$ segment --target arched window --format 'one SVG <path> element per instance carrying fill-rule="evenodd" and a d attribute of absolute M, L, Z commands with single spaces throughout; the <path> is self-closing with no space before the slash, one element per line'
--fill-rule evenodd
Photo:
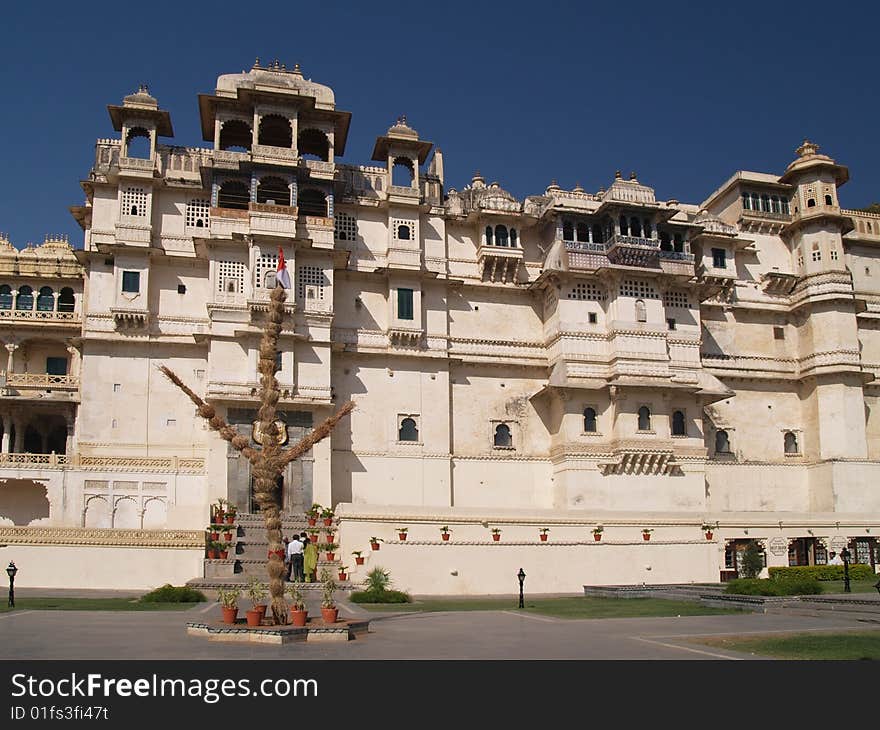
<path fill-rule="evenodd" d="M 244 182 L 237 180 L 227 180 L 220 187 L 218 198 L 218 207 L 222 208 L 247 210 L 250 200 L 250 194 L 248 186 Z"/>
<path fill-rule="evenodd" d="M 807 208 L 811 208 L 816 206 L 816 200 L 813 198 L 809 198 L 807 201 Z"/>
<path fill-rule="evenodd" d="M 485 232 L 486 240 L 486 245 L 493 246 L 493 230 L 491 226 L 486 226 Z"/>
<path fill-rule="evenodd" d="M 75 305 L 75 298 L 73 289 L 69 287 L 63 287 L 59 293 L 57 310 L 60 312 L 73 312 Z"/>
<path fill-rule="evenodd" d="M 789 202 L 787 198 L 780 198 L 781 209 L 782 213 L 788 215 L 790 214 Z"/>
<path fill-rule="evenodd" d="M 771 212 L 770 200 L 768 194 L 763 194 L 761 197 L 761 210 L 764 212 Z"/>
<path fill-rule="evenodd" d="M 32 287 L 25 285 L 18 290 L 18 295 L 16 299 L 16 310 L 32 310 L 34 298 Z"/>
<path fill-rule="evenodd" d="M 272 203 L 272 204 L 290 206 L 290 189 L 286 181 L 277 177 L 264 177 L 259 180 L 257 190 L 257 202 L 265 204 Z"/>
<path fill-rule="evenodd" d="M 258 131 L 258 144 L 262 145 L 286 148 L 291 148 L 292 144 L 292 131 L 290 121 L 286 118 L 277 114 L 270 114 L 260 119 Z"/>
<path fill-rule="evenodd" d="M 584 427 L 584 433 L 595 433 L 597 430 L 597 417 L 595 409 L 588 407 L 583 411 Z"/>
<path fill-rule="evenodd" d="M 570 222 L 563 222 L 563 241 L 574 241 L 574 225 Z"/>
<path fill-rule="evenodd" d="M 781 210 L 779 198 L 775 195 L 770 197 L 771 205 L 771 212 L 776 213 L 776 214 L 781 213 Z"/>
<path fill-rule="evenodd" d="M 300 157 L 306 158 L 317 159 L 325 161 L 329 161 L 329 141 L 326 135 L 319 130 L 311 128 L 306 128 L 299 132 L 297 140 L 298 153 Z"/>
<path fill-rule="evenodd" d="M 126 140 L 126 156 L 131 158 L 150 159 L 151 155 L 151 144 L 149 132 L 143 128 L 137 127 L 129 129 Z"/>
<path fill-rule="evenodd" d="M 621 215 L 619 219 L 620 233 L 622 235 L 629 235 L 628 224 L 626 216 Z"/>
<path fill-rule="evenodd" d="M 496 245 L 506 247 L 508 246 L 508 232 L 506 226 L 498 224 L 495 228 L 495 233 Z"/>
<path fill-rule="evenodd" d="M 717 430 L 715 437 L 715 453 L 730 453 L 730 447 L 728 433 L 724 430 Z"/>
<path fill-rule="evenodd" d="M 829 206 L 833 206 L 833 200 L 831 195 L 827 194 L 824 197 L 825 201 L 825 205 Z"/>
<path fill-rule="evenodd" d="M 742 194 L 742 206 L 744 210 L 750 210 L 751 208 L 750 195 L 747 191 Z"/>
<path fill-rule="evenodd" d="M 758 193 L 751 193 L 751 209 L 755 211 L 760 211 L 760 201 Z"/>
<path fill-rule="evenodd" d="M 685 417 L 683 411 L 675 410 L 672 415 L 672 436 L 686 436 L 686 430 Z"/>
<path fill-rule="evenodd" d="M 585 223 L 577 223 L 576 233 L 576 237 L 577 241 L 582 242 L 589 242 L 589 226 Z"/>
<path fill-rule="evenodd" d="M 37 299 L 37 311 L 54 311 L 55 304 L 52 287 L 44 286 L 39 291 Z"/>
<path fill-rule="evenodd" d="M 0 309 L 8 310 L 12 309 L 12 294 L 11 287 L 5 284 L 0 287 Z"/>
<path fill-rule="evenodd" d="M 643 236 L 646 238 L 652 238 L 652 226 L 651 221 L 647 220 L 643 220 Z"/>
<path fill-rule="evenodd" d="M 641 237 L 642 235 L 641 223 L 639 219 L 633 216 L 630 220 L 630 234 L 635 237 Z"/>
<path fill-rule="evenodd" d="M 646 306 L 644 300 L 640 299 L 636 299 L 635 306 L 636 322 L 647 322 L 646 310 Z"/>
<path fill-rule="evenodd" d="M 313 188 L 308 188 L 300 191 L 298 198 L 298 207 L 299 213 L 303 215 L 323 217 L 327 217 L 327 207 L 326 194 L 320 190 Z"/>
<path fill-rule="evenodd" d="M 518 237 L 516 229 L 511 228 L 509 232 L 510 236 L 510 246 L 514 248 L 518 246 L 518 242 L 517 239 Z"/>
<path fill-rule="evenodd" d="M 397 236 L 398 240 L 411 240 L 411 230 L 409 225 L 404 224 L 400 224 L 397 228 Z"/>
<path fill-rule="evenodd" d="M 230 120 L 223 123 L 221 127 L 219 142 L 220 150 L 241 151 L 250 151 L 252 144 L 252 131 L 250 127 L 246 122 L 239 120 Z"/>
<path fill-rule="evenodd" d="M 494 446 L 499 447 L 508 448 L 512 448 L 512 437 L 510 427 L 506 424 L 503 423 L 496 426 L 494 434 Z"/>
<path fill-rule="evenodd" d="M 592 226 L 593 242 L 596 243 L 604 243 L 604 238 L 600 224 L 595 224 Z"/>
<path fill-rule="evenodd" d="M 659 234 L 660 244 L 660 249 L 663 251 L 672 251 L 672 246 L 670 237 L 669 233 L 665 231 L 661 231 Z"/>
<path fill-rule="evenodd" d="M 395 186 L 412 187 L 415 178 L 413 164 L 409 158 L 401 157 L 394 159 L 392 167 L 392 179 L 391 184 Z"/>
<path fill-rule="evenodd" d="M 399 441 L 406 441 L 417 442 L 419 434 L 416 422 L 413 418 L 407 417 L 402 420 L 400 424 L 398 438 Z"/>
<path fill-rule="evenodd" d="M 638 409 L 638 431 L 647 431 L 651 430 L 651 423 L 650 421 L 651 417 L 650 410 L 647 406 L 643 406 Z"/>
<path fill-rule="evenodd" d="M 799 449 L 796 434 L 792 432 L 785 432 L 784 437 L 784 452 L 787 454 L 795 454 L 799 453 Z"/>

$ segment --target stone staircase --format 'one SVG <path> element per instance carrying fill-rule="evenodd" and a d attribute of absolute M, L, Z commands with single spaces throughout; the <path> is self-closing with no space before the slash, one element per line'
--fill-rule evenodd
<path fill-rule="evenodd" d="M 215 589 L 221 587 L 241 587 L 254 577 L 268 583 L 267 564 L 268 547 L 264 518 L 259 514 L 239 514 L 236 518 L 228 558 L 224 560 L 205 558 L 203 576 L 189 581 L 187 585 L 202 589 Z M 334 541 L 338 535 L 335 523 L 328 527 L 320 519 L 315 527 L 309 526 L 305 516 L 285 516 L 282 521 L 282 536 L 289 537 L 305 531 L 312 537 L 317 532 L 319 555 L 317 575 L 325 568 L 329 569 L 342 590 L 350 591 L 353 587 L 350 580 L 339 581 L 338 570 L 342 564 L 338 548 L 332 561 L 328 561 L 322 546 L 326 544 L 328 534 L 334 534 Z M 307 583 L 302 585 L 307 594 L 320 591 L 320 583 Z"/>

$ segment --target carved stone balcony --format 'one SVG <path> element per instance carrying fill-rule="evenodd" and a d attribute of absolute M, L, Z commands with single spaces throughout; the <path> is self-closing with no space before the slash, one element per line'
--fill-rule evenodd
<path fill-rule="evenodd" d="M 760 233 L 777 234 L 792 220 L 792 216 L 789 214 L 766 211 L 743 209 L 738 222 L 742 230 L 750 232 Z"/>
<path fill-rule="evenodd" d="M 298 151 L 294 149 L 269 145 L 258 145 L 252 145 L 251 156 L 254 162 L 264 162 L 272 164 L 284 164 L 297 165 L 299 161 Z"/>
<path fill-rule="evenodd" d="M 251 232 L 255 234 L 295 239 L 297 231 L 297 208 L 292 206 L 257 203 L 250 203 L 249 207 Z"/>
<path fill-rule="evenodd" d="M 387 332 L 390 344 L 393 346 L 415 347 L 420 344 L 425 331 L 420 328 L 412 328 L 396 326 L 389 328 Z"/>
<path fill-rule="evenodd" d="M 689 278 L 694 275 L 694 264 L 695 258 L 693 254 L 681 251 L 665 251 L 661 249 L 659 252 L 659 260 L 661 268 L 665 273 L 675 276 L 681 276 Z"/>
<path fill-rule="evenodd" d="M 137 177 L 149 179 L 153 177 L 154 172 L 156 168 L 156 160 L 120 156 L 118 159 L 119 172 L 127 177 Z"/>
<path fill-rule="evenodd" d="M 478 264 L 483 278 L 493 282 L 498 281 L 505 283 L 516 281 L 518 272 L 523 260 L 523 249 L 518 247 L 497 246 L 484 244 L 478 248 Z"/>
<path fill-rule="evenodd" d="M 297 238 L 310 240 L 315 248 L 333 248 L 334 238 L 335 235 L 333 218 L 328 217 L 310 216 L 300 216 L 298 219 L 297 232 Z"/>
<path fill-rule="evenodd" d="M 677 476 L 682 474 L 681 466 L 676 462 L 675 453 L 671 448 L 655 448 L 635 442 L 626 442 L 613 445 L 611 458 L 599 463 L 599 469 L 603 476 L 618 475 L 654 475 Z"/>
<path fill-rule="evenodd" d="M 606 251 L 610 263 L 618 265 L 644 267 L 655 267 L 657 262 L 660 243 L 659 239 L 653 239 L 615 234 L 606 244 Z"/>
<path fill-rule="evenodd" d="M 50 326 L 54 327 L 63 326 L 79 328 L 82 321 L 80 312 L 68 312 L 33 310 L 0 309 L 0 322 L 9 321 L 14 321 L 17 325 L 22 324 L 39 326 L 43 327 Z"/>
<path fill-rule="evenodd" d="M 314 179 L 321 179 L 330 180 L 334 179 L 336 163 L 319 160 L 305 159 L 300 161 L 300 166 L 308 170 L 310 177 Z"/>
<path fill-rule="evenodd" d="M 421 199 L 421 194 L 418 188 L 408 186 L 390 185 L 388 188 L 388 197 L 389 201 L 404 204 L 418 204 Z"/>
<path fill-rule="evenodd" d="M 246 210 L 215 207 L 211 207 L 209 213 L 209 229 L 211 238 L 230 238 L 235 234 L 243 235 L 248 233 L 250 228 L 250 212 Z"/>
<path fill-rule="evenodd" d="M 789 295 L 794 288 L 799 278 L 797 274 L 772 270 L 764 273 L 761 277 L 764 291 L 769 294 L 776 295 Z"/>
<path fill-rule="evenodd" d="M 251 154 L 248 152 L 241 152 L 226 150 L 213 150 L 212 155 L 214 169 L 239 170 L 242 163 L 251 161 Z"/>
<path fill-rule="evenodd" d="M 68 466 L 71 460 L 68 455 L 51 453 L 47 454 L 23 453 L 0 453 L 0 468 L 10 468 L 49 469 L 62 469 Z"/>

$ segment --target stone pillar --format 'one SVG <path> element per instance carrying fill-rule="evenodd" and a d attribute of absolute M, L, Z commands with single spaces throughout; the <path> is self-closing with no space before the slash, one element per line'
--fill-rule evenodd
<path fill-rule="evenodd" d="M 258 143 L 260 115 L 255 107 L 253 116 L 252 135 L 252 150 Z"/>
<path fill-rule="evenodd" d="M 15 437 L 13 447 L 13 453 L 22 453 L 25 430 L 24 424 L 22 423 L 21 419 L 13 418 L 13 423 L 15 430 Z"/>
<path fill-rule="evenodd" d="M 3 428 L 2 441 L 0 441 L 0 450 L 3 453 L 9 453 L 10 441 L 10 432 L 12 425 L 11 418 L 5 414 L 2 418 Z"/>
<path fill-rule="evenodd" d="M 75 422 L 73 414 L 66 414 L 65 417 L 67 430 L 65 452 L 68 456 L 74 454 L 74 442 Z"/>
<path fill-rule="evenodd" d="M 69 346 L 66 348 L 70 357 L 69 361 L 68 370 L 67 372 L 70 377 L 78 377 L 79 375 L 80 364 L 79 351 L 75 346 Z"/>
<path fill-rule="evenodd" d="M 7 374 L 7 378 L 13 372 L 13 354 L 16 349 L 18 349 L 19 345 L 14 343 L 10 343 L 5 345 L 8 352 L 7 366 L 6 370 Z"/>
<path fill-rule="evenodd" d="M 251 171 L 250 190 L 250 202 L 254 203 L 257 202 L 258 179 L 256 171 Z"/>

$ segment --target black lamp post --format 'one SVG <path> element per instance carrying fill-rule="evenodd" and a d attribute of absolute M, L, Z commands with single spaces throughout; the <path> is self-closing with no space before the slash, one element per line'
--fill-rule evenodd
<path fill-rule="evenodd" d="M 6 570 L 9 577 L 10 587 L 9 585 L 8 606 L 14 608 L 15 605 L 14 600 L 14 580 L 18 570 L 14 563 L 11 560 Z"/>
<path fill-rule="evenodd" d="M 840 553 L 840 555 L 843 561 L 844 569 L 844 593 L 851 593 L 849 570 L 849 563 L 850 553 L 847 547 L 845 545 Z"/>
<path fill-rule="evenodd" d="M 519 590 L 520 588 L 519 597 L 519 608 L 524 608 L 523 587 L 524 580 L 526 575 L 521 567 L 517 575 L 519 582 Z"/>

